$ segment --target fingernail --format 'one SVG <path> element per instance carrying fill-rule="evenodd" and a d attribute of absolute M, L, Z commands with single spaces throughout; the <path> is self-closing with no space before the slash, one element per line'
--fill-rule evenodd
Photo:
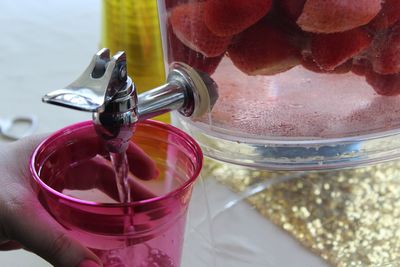
<path fill-rule="evenodd" d="M 80 263 L 78 266 L 79 267 L 100 267 L 100 265 L 96 262 L 95 261 L 86 259 L 87 260 L 85 260 L 81 262 Z"/>

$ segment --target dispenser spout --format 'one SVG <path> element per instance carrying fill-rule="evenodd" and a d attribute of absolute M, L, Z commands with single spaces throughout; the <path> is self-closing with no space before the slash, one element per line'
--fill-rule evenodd
<path fill-rule="evenodd" d="M 119 52 L 110 58 L 110 51 L 103 47 L 93 58 L 90 64 L 78 79 L 66 87 L 49 93 L 42 98 L 44 102 L 93 113 L 93 121 L 97 132 L 105 142 L 107 150 L 116 153 L 126 150 L 134 131 L 135 125 L 138 120 L 144 120 L 176 109 L 186 117 L 198 117 L 211 110 L 218 97 L 217 85 L 207 74 L 199 72 L 185 64 L 176 62 L 171 65 L 166 84 L 141 94 L 137 96 L 135 85 L 127 74 L 126 59 L 125 52 Z"/>
<path fill-rule="evenodd" d="M 118 52 L 111 59 L 109 50 L 105 48 L 95 54 L 90 64 L 79 78 L 66 87 L 46 94 L 42 99 L 44 102 L 93 113 L 93 121 L 97 132 L 105 142 L 106 148 L 110 152 L 118 153 L 127 149 L 129 140 L 132 136 L 135 124 L 138 120 L 137 111 L 137 95 L 134 85 L 127 74 L 126 59 L 125 52 Z"/>
<path fill-rule="evenodd" d="M 175 110 L 178 110 L 183 116 L 196 118 L 201 116 L 210 111 L 218 99 L 218 94 L 217 85 L 207 74 L 197 71 L 184 63 L 176 62 L 171 64 L 166 84 L 143 93 L 138 96 L 138 108 L 139 120 L 142 120 L 154 117 L 161 114 Z"/>

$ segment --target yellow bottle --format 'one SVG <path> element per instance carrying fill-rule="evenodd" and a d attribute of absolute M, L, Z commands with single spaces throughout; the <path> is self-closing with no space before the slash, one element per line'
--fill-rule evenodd
<path fill-rule="evenodd" d="M 157 7 L 157 0 L 103 0 L 103 10 L 102 41 L 101 45 L 110 49 L 112 53 L 122 50 L 126 51 L 128 66 L 128 72 L 136 86 L 138 93 L 140 93 L 165 83 L 165 73 Z M 169 123 L 169 114 L 158 116 L 156 119 Z"/>

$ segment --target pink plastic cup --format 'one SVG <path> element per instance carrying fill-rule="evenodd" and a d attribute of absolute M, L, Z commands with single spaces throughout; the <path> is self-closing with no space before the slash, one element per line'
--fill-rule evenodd
<path fill-rule="evenodd" d="M 158 178 L 148 181 L 142 181 L 133 177 L 131 181 L 133 186 L 131 192 L 134 198 L 133 202 L 126 204 L 117 203 L 114 179 L 110 161 L 93 127 L 91 122 L 83 122 L 61 129 L 42 142 L 33 153 L 30 164 L 31 170 L 41 202 L 57 221 L 67 229 L 70 235 L 94 251 L 102 260 L 105 267 L 176 267 L 180 266 L 186 216 L 193 185 L 201 170 L 203 156 L 200 148 L 192 138 L 175 127 L 155 121 L 146 121 L 138 123 L 132 142 L 141 148 L 155 161 L 159 174 Z M 134 168 L 141 168 L 139 161 L 132 164 Z"/>

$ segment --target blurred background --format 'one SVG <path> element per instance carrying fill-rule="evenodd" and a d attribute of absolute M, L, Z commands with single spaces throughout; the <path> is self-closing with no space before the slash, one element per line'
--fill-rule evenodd
<path fill-rule="evenodd" d="M 35 1 L 23 0 L 19 1 L 5 0 L 0 2 L 0 34 L 1 38 L 0 45 L 0 81 L 2 94 L 0 100 L 0 118 L 6 118 L 18 115 L 33 114 L 37 116 L 39 124 L 38 133 L 51 132 L 59 128 L 74 122 L 90 119 L 91 114 L 63 109 L 41 103 L 41 97 L 47 92 L 68 84 L 76 78 L 88 64 L 94 53 L 98 49 L 100 40 L 101 11 L 101 0 L 85 0 L 57 1 L 43 0 Z"/>
<path fill-rule="evenodd" d="M 48 133 L 75 122 L 91 119 L 91 114 L 42 104 L 41 97 L 47 92 L 68 84 L 76 78 L 88 64 L 93 55 L 98 49 L 100 44 L 101 20 L 101 0 L 76 0 L 62 1 L 40 0 L 35 1 L 23 0 L 18 1 L 8 0 L 1 0 L 0 5 L 0 82 L 1 86 L 0 109 L 0 119 L 23 115 L 35 115 L 38 119 L 38 128 L 36 133 Z M 37 256 L 22 250 L 11 252 L 0 252 L 0 266 L 41 267 L 51 266 Z M 9 140 L 2 138 L 0 142 L 9 142 Z"/>

